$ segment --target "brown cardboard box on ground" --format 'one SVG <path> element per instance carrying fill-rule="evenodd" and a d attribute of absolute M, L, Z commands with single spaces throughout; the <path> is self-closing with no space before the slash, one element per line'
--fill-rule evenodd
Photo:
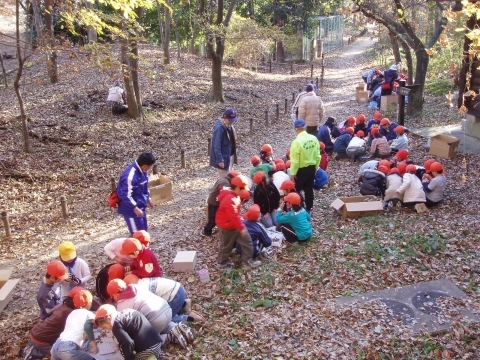
<path fill-rule="evenodd" d="M 173 270 L 176 272 L 194 272 L 196 263 L 197 261 L 197 252 L 195 251 L 178 251 L 173 263 Z"/>
<path fill-rule="evenodd" d="M 356 101 L 360 103 L 367 103 L 369 100 L 369 92 L 367 91 L 358 91 L 356 94 Z"/>
<path fill-rule="evenodd" d="M 157 205 L 161 203 L 166 202 L 172 199 L 172 182 L 166 177 L 162 175 L 157 174 L 155 175 L 150 175 L 148 185 L 150 192 L 150 198 L 154 205 Z"/>
<path fill-rule="evenodd" d="M 383 212 L 383 205 L 381 201 L 365 201 L 368 200 L 376 199 L 376 196 L 357 196 L 355 197 L 342 197 L 335 199 L 330 206 L 331 207 L 338 211 L 340 215 L 344 218 L 352 218 L 375 215 Z"/>
<path fill-rule="evenodd" d="M 380 110 L 383 111 L 388 111 L 391 106 L 394 106 L 396 110 L 398 106 L 398 95 L 389 95 L 385 96 L 381 96 Z"/>
<path fill-rule="evenodd" d="M 12 270 L 0 270 L 0 312 L 5 308 L 11 299 L 13 295 L 13 291 L 15 286 L 21 279 L 10 279 L 10 277 Z"/>
<path fill-rule="evenodd" d="M 439 134 L 430 138 L 430 146 L 429 153 L 443 158 L 447 158 L 451 159 L 455 157 L 460 140 L 455 137 L 446 135 Z"/>

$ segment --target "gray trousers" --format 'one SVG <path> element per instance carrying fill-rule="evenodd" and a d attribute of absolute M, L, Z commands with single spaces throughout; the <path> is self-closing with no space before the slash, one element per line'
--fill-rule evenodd
<path fill-rule="evenodd" d="M 252 239 L 247 231 L 246 236 L 242 236 L 239 230 L 236 229 L 230 230 L 219 228 L 220 239 L 219 254 L 218 252 L 217 263 L 222 264 L 222 265 L 227 263 L 231 252 L 237 242 L 240 246 L 242 251 L 241 255 L 242 257 L 242 262 L 246 264 L 252 260 L 253 254 L 253 248 Z"/>

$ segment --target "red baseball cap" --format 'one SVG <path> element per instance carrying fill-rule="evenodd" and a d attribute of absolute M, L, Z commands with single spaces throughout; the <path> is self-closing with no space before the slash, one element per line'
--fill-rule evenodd
<path fill-rule="evenodd" d="M 134 238 L 127 238 L 122 244 L 122 246 L 119 252 L 123 255 L 128 255 L 133 253 L 142 249 L 142 245 L 139 240 L 138 240 Z"/>
<path fill-rule="evenodd" d="M 124 267 L 120 264 L 114 264 L 110 266 L 108 270 L 108 275 L 109 281 L 113 280 L 114 279 L 123 279 L 125 271 Z"/>
<path fill-rule="evenodd" d="M 47 272 L 50 276 L 54 276 L 62 280 L 64 280 L 68 278 L 68 274 L 66 268 L 63 264 L 63 263 L 57 260 L 55 260 L 47 264 Z"/>
<path fill-rule="evenodd" d="M 134 238 L 140 241 L 144 246 L 148 247 L 150 242 L 150 236 L 148 232 L 144 230 L 139 230 L 141 231 L 137 231 L 132 234 L 132 238 Z"/>
<path fill-rule="evenodd" d="M 92 303 L 93 297 L 89 290 L 81 290 L 77 292 L 73 298 L 73 302 L 76 308 L 82 308 Z"/>
<path fill-rule="evenodd" d="M 110 281 L 109 282 L 107 286 L 107 293 L 111 296 L 112 296 L 119 293 L 125 289 L 127 285 L 126 284 L 122 279 L 114 279 Z"/>

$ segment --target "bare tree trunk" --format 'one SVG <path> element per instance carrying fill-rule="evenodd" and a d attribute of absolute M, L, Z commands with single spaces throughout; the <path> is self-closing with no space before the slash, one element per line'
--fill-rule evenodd
<path fill-rule="evenodd" d="M 43 46 L 44 44 L 44 28 L 40 7 L 40 1 L 42 0 L 32 0 L 32 5 L 34 20 L 36 32 L 37 45 L 39 46 Z"/>
<path fill-rule="evenodd" d="M 127 99 L 128 109 L 128 113 L 131 117 L 135 118 L 139 118 L 142 116 L 139 112 L 139 105 L 137 102 L 134 86 L 133 85 L 131 68 L 130 63 L 131 59 L 129 49 L 129 41 L 128 37 L 121 37 L 120 41 L 121 47 L 121 51 L 122 69 L 126 95 Z M 121 27 L 124 32 L 126 32 L 126 25 L 123 23 Z"/>
<path fill-rule="evenodd" d="M 3 55 L 2 57 L 0 53 L 0 64 L 2 68 L 3 77 L 5 86 L 5 88 L 8 88 L 8 85 L 6 72 L 3 61 Z"/>
<path fill-rule="evenodd" d="M 16 0 L 16 48 L 17 52 L 18 68 L 16 76 L 14 83 L 14 88 L 18 101 L 21 115 L 22 125 L 22 129 L 24 141 L 24 151 L 29 154 L 30 150 L 30 146 L 28 129 L 27 118 L 24 105 L 23 98 L 20 92 L 20 80 L 23 72 L 24 60 L 21 51 L 20 40 L 20 22 L 19 18 L 20 8 L 20 0 Z"/>
<path fill-rule="evenodd" d="M 407 85 L 408 84 L 410 85 L 413 84 L 413 61 L 412 57 L 411 50 L 407 43 L 403 42 L 401 42 L 402 47 L 403 51 L 404 49 L 406 62 L 408 79 Z"/>
<path fill-rule="evenodd" d="M 181 50 L 179 36 L 179 30 L 177 25 L 175 28 L 175 37 L 177 45 L 177 55 L 178 59 L 181 59 Z"/>
<path fill-rule="evenodd" d="M 222 69 L 222 58 L 221 58 L 215 54 L 214 50 L 212 54 L 211 50 L 210 52 L 212 57 L 212 80 L 213 96 L 213 100 L 222 102 L 224 101 L 223 92 Z M 210 43 L 208 47 L 210 50 Z"/>
<path fill-rule="evenodd" d="M 401 63 L 401 56 L 399 47 L 397 39 L 395 34 L 389 31 L 389 36 L 392 47 L 393 53 L 395 60 L 395 62 L 396 64 Z"/>
<path fill-rule="evenodd" d="M 277 62 L 284 62 L 285 60 L 285 53 L 284 48 L 283 41 L 279 40 L 277 41 L 277 45 L 276 54 Z M 280 29 L 284 28 L 283 27 L 283 21 L 281 20 L 279 20 L 278 27 Z"/>
<path fill-rule="evenodd" d="M 87 33 L 88 43 L 97 42 L 97 33 L 94 27 L 89 26 L 91 27 L 87 27 Z M 84 4 L 85 8 L 93 10 L 93 3 L 89 1 L 84 1 Z"/>
<path fill-rule="evenodd" d="M 157 12 L 159 27 L 160 42 L 163 46 L 164 40 L 164 30 L 162 24 L 162 20 L 161 5 L 159 1 L 157 0 Z"/>
<path fill-rule="evenodd" d="M 139 63 L 138 38 L 142 35 L 137 31 L 135 36 L 129 36 L 130 49 L 131 53 L 129 56 L 130 69 L 133 87 L 135 92 L 136 104 L 138 108 L 138 113 L 143 116 L 142 102 L 141 97 L 139 77 Z M 143 14 L 143 8 L 136 8 L 135 12 L 137 16 L 137 20 L 135 21 L 140 21 Z"/>
<path fill-rule="evenodd" d="M 57 56 L 57 53 L 55 49 L 55 43 L 53 27 L 52 15 L 53 9 L 51 0 L 44 0 L 45 8 L 45 12 L 44 16 L 45 20 L 45 29 L 46 41 L 49 48 L 47 52 L 48 56 L 47 61 L 47 69 L 51 84 L 59 82 L 58 81 Z"/>
<path fill-rule="evenodd" d="M 170 54 L 169 50 L 170 46 L 170 36 L 171 18 L 171 14 L 169 9 L 165 7 L 165 36 L 163 44 L 164 58 L 164 64 L 170 64 Z M 170 6 L 171 2 L 171 0 L 166 0 L 167 5 Z"/>

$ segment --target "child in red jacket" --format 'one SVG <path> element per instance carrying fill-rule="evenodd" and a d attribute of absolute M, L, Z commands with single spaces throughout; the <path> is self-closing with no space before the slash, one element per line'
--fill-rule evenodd
<path fill-rule="evenodd" d="M 240 245 L 242 252 L 242 269 L 249 270 L 260 266 L 262 262 L 253 260 L 253 247 L 251 238 L 246 228 L 241 219 L 240 212 L 241 200 L 239 196 L 243 189 L 248 190 L 248 179 L 242 175 L 234 177 L 231 181 L 231 189 L 222 189 L 218 195 L 219 207 L 216 214 L 215 221 L 219 230 L 220 240 L 220 244 L 216 267 L 219 269 L 224 269 L 228 268 L 228 260 L 231 252 L 236 243 Z"/>
<path fill-rule="evenodd" d="M 319 166 L 322 170 L 326 171 L 328 166 L 328 155 L 325 151 L 325 145 L 323 142 L 319 141 L 320 150 L 321 160 Z"/>
<path fill-rule="evenodd" d="M 130 265 L 131 273 L 140 278 L 153 277 L 162 277 L 162 270 L 158 263 L 155 255 L 151 249 L 146 247 L 138 240 L 134 238 L 128 238 L 123 243 L 120 252 L 122 255 L 127 256 L 133 260 L 132 264 Z M 125 276 L 130 272 L 126 271 Z"/>

